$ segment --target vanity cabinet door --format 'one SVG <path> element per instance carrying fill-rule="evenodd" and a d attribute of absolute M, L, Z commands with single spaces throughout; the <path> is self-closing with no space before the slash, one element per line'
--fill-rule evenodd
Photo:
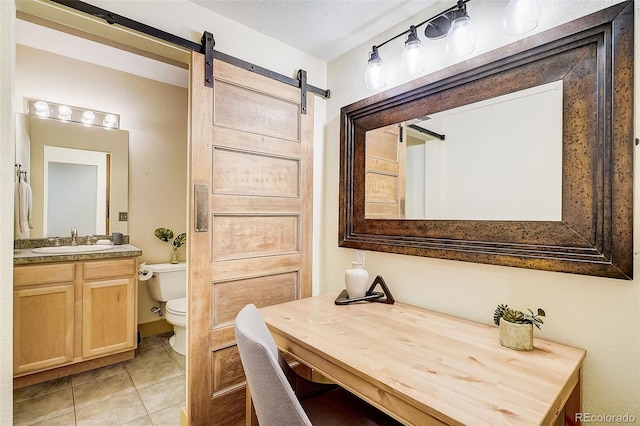
<path fill-rule="evenodd" d="M 17 287 L 14 293 L 14 375 L 40 370 L 64 364 L 73 361 L 74 335 L 74 283 L 61 285 L 49 285 L 27 288 Z"/>
<path fill-rule="evenodd" d="M 135 307 L 137 303 L 135 296 L 135 278 L 129 277 L 124 277 L 94 281 L 85 281 L 83 285 L 83 331 L 82 356 L 85 358 L 134 349 L 136 344 L 135 319 Z"/>

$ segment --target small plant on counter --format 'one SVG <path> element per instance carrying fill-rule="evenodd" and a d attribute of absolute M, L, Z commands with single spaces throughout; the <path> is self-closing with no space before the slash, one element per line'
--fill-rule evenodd
<path fill-rule="evenodd" d="M 530 309 L 528 309 L 529 315 L 521 311 L 509 308 L 508 305 L 499 304 L 496 309 L 493 316 L 494 322 L 498 327 L 500 324 L 500 318 L 502 318 L 506 321 L 517 324 L 530 324 L 535 325 L 539 330 L 544 321 L 539 317 L 545 317 L 545 311 L 539 307 L 536 314 Z"/>
<path fill-rule="evenodd" d="M 172 230 L 167 228 L 157 228 L 154 232 L 155 236 L 162 241 L 170 243 L 172 247 L 170 259 L 170 263 L 178 263 L 177 256 L 177 249 L 186 243 L 186 233 L 181 233 L 173 240 L 174 234 Z"/>
<path fill-rule="evenodd" d="M 525 313 L 521 311 L 509 308 L 507 305 L 501 304 L 495 309 L 493 318 L 495 324 L 499 326 L 500 330 L 500 344 L 511 349 L 523 351 L 530 351 L 534 349 L 533 340 L 533 324 L 540 330 L 544 320 L 540 319 L 545 316 L 545 310 L 538 308 L 536 314 L 530 309 L 528 309 L 529 313 Z"/>

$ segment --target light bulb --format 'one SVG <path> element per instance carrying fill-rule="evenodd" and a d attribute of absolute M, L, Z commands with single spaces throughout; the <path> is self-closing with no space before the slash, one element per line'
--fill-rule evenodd
<path fill-rule="evenodd" d="M 36 111 L 35 112 L 36 116 L 43 118 L 45 118 L 49 117 L 50 113 L 50 109 L 48 103 L 47 103 L 43 101 L 36 101 L 34 105 Z"/>
<path fill-rule="evenodd" d="M 92 125 L 95 119 L 95 114 L 91 111 L 85 111 L 82 115 L 82 117 L 81 122 L 85 125 L 87 126 Z"/>
<path fill-rule="evenodd" d="M 61 121 L 66 122 L 70 121 L 72 116 L 72 111 L 70 107 L 66 105 L 62 105 L 58 107 L 58 117 Z"/>
<path fill-rule="evenodd" d="M 374 46 L 370 54 L 370 58 L 365 72 L 365 83 L 367 88 L 371 90 L 376 90 L 385 87 L 386 83 L 386 77 L 383 66 L 382 61 L 378 54 L 377 48 Z"/>
<path fill-rule="evenodd" d="M 107 128 L 114 128 L 117 122 L 117 119 L 115 115 L 113 114 L 107 114 L 104 119 L 103 122 L 103 126 Z"/>
<path fill-rule="evenodd" d="M 452 21 L 450 30 L 447 35 L 446 51 L 451 55 L 458 56 L 464 56 L 472 53 L 475 47 L 476 37 L 476 33 L 472 23 L 468 15 L 462 14 Z"/>
<path fill-rule="evenodd" d="M 506 8 L 504 22 L 503 24 L 505 33 L 509 35 L 518 35 L 526 33 L 537 27 L 541 13 L 541 6 L 538 0 L 510 0 Z"/>
<path fill-rule="evenodd" d="M 415 26 L 411 26 L 410 32 L 405 43 L 405 47 L 402 54 L 401 63 L 401 69 L 404 74 L 413 75 L 424 71 L 426 64 L 426 55 L 424 49 L 421 44 L 421 42 L 417 35 Z"/>

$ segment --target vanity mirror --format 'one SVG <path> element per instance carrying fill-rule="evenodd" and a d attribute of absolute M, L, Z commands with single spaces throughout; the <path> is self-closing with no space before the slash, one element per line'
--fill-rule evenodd
<path fill-rule="evenodd" d="M 90 126 L 20 114 L 18 134 L 23 135 L 17 138 L 17 151 L 22 154 L 22 160 L 29 172 L 29 182 L 33 194 L 32 227 L 29 238 L 68 237 L 72 227 L 77 228 L 78 236 L 97 235 L 107 235 L 114 231 L 128 234 L 127 221 L 119 221 L 119 212 L 128 212 L 128 131 Z"/>
<path fill-rule="evenodd" d="M 633 2 L 627 1 L 357 102 L 341 109 L 340 246 L 378 251 L 626 279 L 633 277 Z M 555 87 L 562 100 L 542 99 L 545 111 L 523 104 L 519 125 L 498 110 L 471 120 L 483 123 L 484 129 L 454 124 L 444 129 L 436 123 L 450 112 L 477 110 L 476 103 L 500 105 L 506 96 L 535 91 L 551 95 Z M 430 132 L 420 155 L 405 154 L 417 145 L 409 136 L 426 129 Z M 541 207 L 541 215 L 530 215 L 517 209 L 526 200 L 533 200 L 530 208 Z M 546 131 L 529 140 L 524 137 L 535 129 Z M 450 159 L 455 145 L 463 157 Z M 418 195 L 419 202 L 407 201 L 409 194 Z M 407 165 L 418 157 L 424 166 Z M 466 172 L 453 179 L 452 173 L 460 171 Z M 499 187 L 498 192 L 479 191 Z M 450 196 L 447 188 L 458 191 Z M 379 136 L 386 131 L 386 142 Z M 508 128 L 515 133 L 504 136 Z M 515 173 L 527 170 L 523 177 Z"/>

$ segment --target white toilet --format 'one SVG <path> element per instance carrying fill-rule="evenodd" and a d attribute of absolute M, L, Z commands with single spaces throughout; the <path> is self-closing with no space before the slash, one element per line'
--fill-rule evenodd
<path fill-rule="evenodd" d="M 167 322 L 173 326 L 174 331 L 174 335 L 170 337 L 169 342 L 172 348 L 177 352 L 183 355 L 186 355 L 186 347 L 187 305 L 186 292 L 187 288 L 186 263 L 181 263 L 175 264 L 166 263 L 146 265 L 153 274 L 151 278 L 148 282 L 148 288 L 151 298 L 160 302 L 166 302 L 165 311 L 165 317 Z"/>

